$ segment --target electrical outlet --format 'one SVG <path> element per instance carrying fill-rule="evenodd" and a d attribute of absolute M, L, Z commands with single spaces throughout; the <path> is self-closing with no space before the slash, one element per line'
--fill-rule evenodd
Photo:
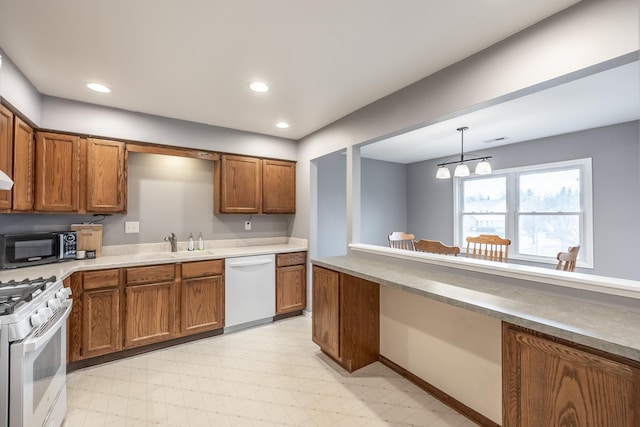
<path fill-rule="evenodd" d="M 245 221 L 245 231 L 247 231 L 251 230 L 251 221 Z"/>
<path fill-rule="evenodd" d="M 139 222 L 137 221 L 126 221 L 125 224 L 125 233 L 139 233 Z"/>

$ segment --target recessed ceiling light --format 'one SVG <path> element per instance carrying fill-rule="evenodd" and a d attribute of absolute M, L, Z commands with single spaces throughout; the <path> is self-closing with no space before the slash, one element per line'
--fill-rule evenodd
<path fill-rule="evenodd" d="M 250 83 L 249 88 L 250 86 L 250 89 L 256 92 L 263 93 L 268 91 L 269 87 L 266 83 L 258 81 L 257 81 Z"/>
<path fill-rule="evenodd" d="M 289 124 L 285 122 L 278 122 L 275 126 L 281 129 L 284 129 L 289 128 Z"/>
<path fill-rule="evenodd" d="M 86 86 L 90 89 L 97 92 L 103 93 L 107 93 L 111 92 L 111 89 L 99 83 L 88 83 Z"/>

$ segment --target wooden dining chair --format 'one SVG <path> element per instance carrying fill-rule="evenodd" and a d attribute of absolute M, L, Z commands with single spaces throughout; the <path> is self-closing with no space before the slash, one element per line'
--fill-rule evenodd
<path fill-rule="evenodd" d="M 460 248 L 457 246 L 450 246 L 446 245 L 439 241 L 426 239 L 422 239 L 414 242 L 415 250 L 423 252 L 439 254 L 448 255 L 452 255 L 457 256 L 460 252 Z"/>
<path fill-rule="evenodd" d="M 559 270 L 573 272 L 575 269 L 576 262 L 580 246 L 572 246 L 574 247 L 569 247 L 567 252 L 558 252 L 557 257 L 558 263 L 555 270 Z"/>
<path fill-rule="evenodd" d="M 471 257 L 477 259 L 489 260 L 490 261 L 507 262 L 508 258 L 508 249 L 511 242 L 509 239 L 505 239 L 497 235 L 480 235 L 476 237 L 467 237 L 466 258 Z"/>
<path fill-rule="evenodd" d="M 414 242 L 415 236 L 414 234 L 410 234 L 402 232 L 392 232 L 388 237 L 389 247 L 393 248 L 411 250 L 415 250 Z"/>

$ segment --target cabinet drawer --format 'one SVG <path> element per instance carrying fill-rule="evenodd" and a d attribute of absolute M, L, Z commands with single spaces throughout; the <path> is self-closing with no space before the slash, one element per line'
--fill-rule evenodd
<path fill-rule="evenodd" d="M 306 263 L 306 252 L 304 251 L 302 252 L 289 253 L 279 254 L 276 255 L 276 266 L 279 267 L 304 264 Z"/>
<path fill-rule="evenodd" d="M 171 281 L 175 280 L 175 264 L 167 264 L 165 265 L 150 266 L 129 268 L 126 269 L 126 285 L 149 283 L 157 283 Z"/>
<path fill-rule="evenodd" d="M 115 287 L 119 285 L 119 269 L 109 269 L 107 270 L 101 270 L 84 272 L 82 273 L 83 281 L 83 289 L 87 290 L 110 287 Z"/>
<path fill-rule="evenodd" d="M 193 278 L 211 276 L 218 276 L 223 274 L 224 268 L 224 264 L 223 260 L 209 260 L 205 261 L 200 261 L 184 263 L 182 265 L 182 278 Z"/>

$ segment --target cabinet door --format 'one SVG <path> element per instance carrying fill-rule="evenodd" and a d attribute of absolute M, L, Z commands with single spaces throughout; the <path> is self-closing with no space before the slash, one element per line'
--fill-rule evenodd
<path fill-rule="evenodd" d="M 93 357 L 121 350 L 120 319 L 120 289 L 116 287 L 98 290 L 83 291 L 82 326 L 82 358 Z"/>
<path fill-rule="evenodd" d="M 125 165 L 125 157 L 124 142 L 112 141 L 89 138 L 87 142 L 87 171 L 86 194 L 86 210 L 90 212 L 113 213 L 125 211 L 126 192 L 124 183 Z"/>
<path fill-rule="evenodd" d="M 262 183 L 261 160 L 257 158 L 227 155 L 222 155 L 220 161 L 219 176 L 216 180 L 217 190 L 214 189 L 219 196 L 217 199 L 216 211 L 223 213 L 259 213 L 261 205 Z"/>
<path fill-rule="evenodd" d="M 175 337 L 174 315 L 175 317 L 175 300 L 173 296 L 173 282 L 130 286 L 125 288 L 125 346 L 128 348 L 158 342 Z"/>
<path fill-rule="evenodd" d="M 79 208 L 79 194 L 80 140 L 78 136 L 50 133 L 38 133 L 36 145 L 35 192 L 35 210 L 49 212 L 76 212 Z"/>
<path fill-rule="evenodd" d="M 280 267 L 276 269 L 276 315 L 299 310 L 303 310 L 306 306 L 306 267 L 303 265 L 294 265 L 296 266 Z"/>
<path fill-rule="evenodd" d="M 181 303 L 181 330 L 182 334 L 188 334 L 207 331 L 222 328 L 223 326 L 224 309 L 223 280 L 222 276 L 183 280 L 182 284 Z"/>
<path fill-rule="evenodd" d="M 13 165 L 12 161 L 13 157 L 13 113 L 3 106 L 0 105 L 0 170 L 10 177 L 13 178 Z M 12 190 L 0 190 L 0 210 L 9 210 L 12 206 L 11 198 L 12 194 Z"/>
<path fill-rule="evenodd" d="M 18 117 L 14 117 L 14 170 L 13 178 L 14 182 L 13 191 L 13 211 L 32 211 L 34 207 L 34 187 L 35 147 L 34 132 L 32 127 Z"/>
<path fill-rule="evenodd" d="M 640 403 L 640 369 L 583 349 L 579 349 L 559 340 L 527 332 L 505 324 L 503 330 L 503 422 L 505 427 L 562 426 L 640 426 L 640 414 L 637 410 Z"/>
<path fill-rule="evenodd" d="M 313 308 L 312 327 L 312 339 L 317 344 L 326 352 L 338 360 L 340 355 L 339 349 L 340 331 L 339 317 L 340 309 L 340 276 L 337 272 L 314 266 L 313 269 L 313 283 L 312 302 Z"/>
<path fill-rule="evenodd" d="M 263 172 L 262 209 L 263 213 L 295 213 L 295 195 L 296 191 L 295 182 L 296 175 L 294 162 L 271 160 L 264 159 L 262 168 Z"/>

